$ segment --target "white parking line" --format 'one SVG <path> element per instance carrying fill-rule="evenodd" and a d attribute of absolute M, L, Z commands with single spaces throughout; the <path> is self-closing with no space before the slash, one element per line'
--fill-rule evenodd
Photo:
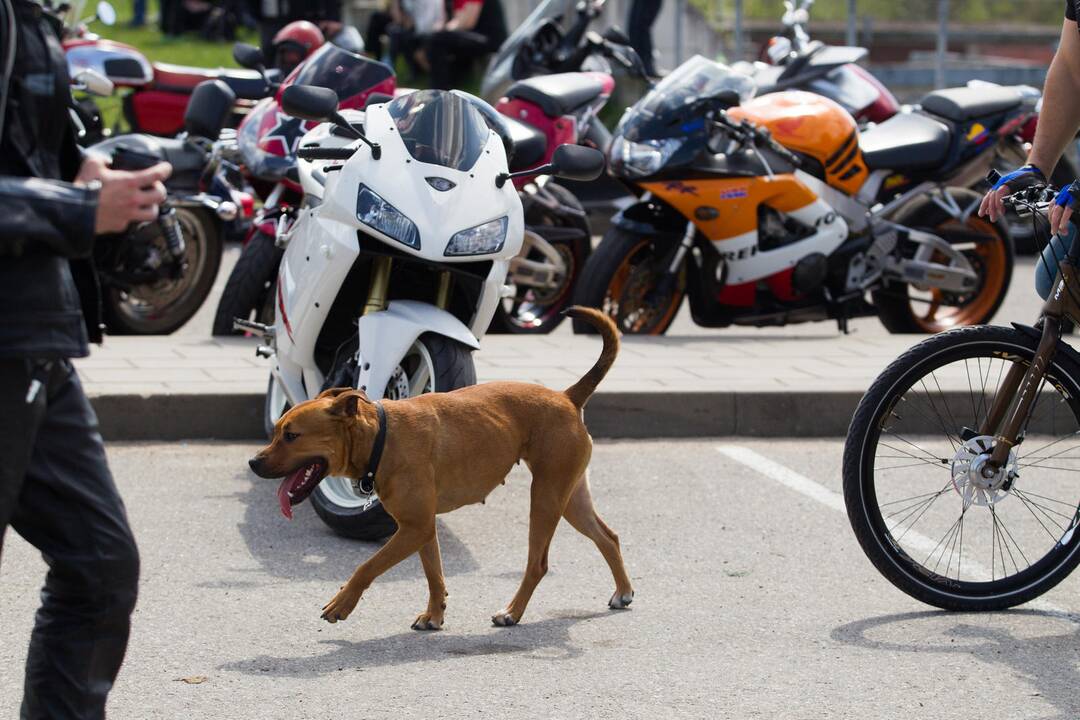
<path fill-rule="evenodd" d="M 820 503 L 831 509 L 846 515 L 846 506 L 842 495 L 799 473 L 747 447 L 734 445 L 721 445 L 716 448 L 720 453 L 762 475 L 778 482 L 786 487 Z M 904 535 L 905 544 L 929 555 L 939 549 L 940 543 L 913 530 L 907 530 Z M 1062 608 L 1040 598 L 1026 603 L 1026 607 L 1055 613 L 1072 614 Z M 976 575 L 991 574 L 988 569 L 975 561 L 965 560 L 964 565 L 974 571 Z"/>

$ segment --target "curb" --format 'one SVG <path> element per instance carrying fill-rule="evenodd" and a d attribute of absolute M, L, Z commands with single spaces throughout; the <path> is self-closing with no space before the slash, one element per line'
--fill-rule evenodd
<path fill-rule="evenodd" d="M 597 438 L 683 438 L 729 436 L 771 437 L 843 437 L 862 393 L 853 391 L 819 392 L 610 392 L 600 391 L 591 398 L 584 415 L 591 434 Z M 264 397 L 262 393 L 225 394 L 97 395 L 89 398 L 99 418 L 102 435 L 109 441 L 221 439 L 225 440 L 265 440 L 262 421 Z"/>

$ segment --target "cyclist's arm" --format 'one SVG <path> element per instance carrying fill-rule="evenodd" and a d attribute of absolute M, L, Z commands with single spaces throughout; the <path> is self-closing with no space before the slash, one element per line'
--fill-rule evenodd
<path fill-rule="evenodd" d="M 1070 141 L 1074 139 L 1080 123 L 1080 31 L 1075 20 L 1066 19 L 1063 23 L 1059 48 L 1052 61 L 1045 81 L 1043 101 L 1029 161 L 1049 176 Z"/>

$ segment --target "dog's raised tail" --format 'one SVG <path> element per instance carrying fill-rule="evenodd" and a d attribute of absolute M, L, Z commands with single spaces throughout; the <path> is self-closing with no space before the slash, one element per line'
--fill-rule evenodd
<path fill-rule="evenodd" d="M 619 351 L 620 345 L 617 327 L 608 315 L 597 309 L 581 306 L 572 306 L 563 313 L 570 317 L 583 320 L 595 327 L 603 339 L 603 348 L 599 358 L 591 369 L 576 383 L 564 391 L 569 398 L 577 407 L 582 408 L 594 392 L 613 364 Z"/>

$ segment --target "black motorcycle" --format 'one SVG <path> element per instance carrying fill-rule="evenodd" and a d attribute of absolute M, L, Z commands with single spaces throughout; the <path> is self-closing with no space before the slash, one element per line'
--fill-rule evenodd
<path fill-rule="evenodd" d="M 224 223 L 234 220 L 238 212 L 234 203 L 203 191 L 214 177 L 213 147 L 232 110 L 236 96 L 226 84 L 216 80 L 203 82 L 194 91 L 185 116 L 185 132 L 175 140 L 140 134 L 118 136 L 93 145 L 87 151 L 110 157 L 113 169 L 138 170 L 166 160 L 174 169 L 166 184 L 168 199 L 161 207 L 157 221 L 133 226 L 123 233 L 102 239 L 95 244 L 94 259 L 101 283 L 107 332 L 114 334 L 169 334 L 182 326 L 198 311 L 213 286 L 222 258 Z"/>

